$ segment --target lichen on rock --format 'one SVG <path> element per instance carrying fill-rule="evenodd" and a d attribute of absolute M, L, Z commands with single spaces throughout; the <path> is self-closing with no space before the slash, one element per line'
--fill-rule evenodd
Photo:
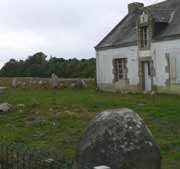
<path fill-rule="evenodd" d="M 124 108 L 125 109 L 120 109 L 106 110 L 102 112 L 97 114 L 96 118 L 91 122 L 89 126 L 86 130 L 80 141 L 77 151 L 76 160 L 76 169 L 91 169 L 95 166 L 104 165 L 110 166 L 113 169 L 160 169 L 161 165 L 161 160 L 160 151 L 158 146 L 155 142 L 150 131 L 146 126 L 140 116 L 132 110 Z"/>

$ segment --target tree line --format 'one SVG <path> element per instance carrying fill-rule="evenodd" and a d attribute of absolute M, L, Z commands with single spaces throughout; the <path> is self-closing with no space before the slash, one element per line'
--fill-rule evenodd
<path fill-rule="evenodd" d="M 67 59 L 67 60 L 63 58 L 50 57 L 47 61 L 47 57 L 44 53 L 40 52 L 35 54 L 33 56 L 29 56 L 26 60 L 19 60 L 11 59 L 1 68 L 0 73 L 0 77 L 50 77 L 52 73 L 54 73 L 60 77 L 65 78 L 75 78 L 79 77 L 84 78 L 94 78 L 96 73 L 96 58 L 84 59 L 79 60 L 75 58 L 71 59 Z"/>

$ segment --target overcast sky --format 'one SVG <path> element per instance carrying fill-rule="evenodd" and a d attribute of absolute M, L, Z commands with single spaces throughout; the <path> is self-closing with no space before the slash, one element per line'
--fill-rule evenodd
<path fill-rule="evenodd" d="M 24 59 L 33 54 L 40 51 L 44 52 L 49 56 L 54 56 L 58 57 L 71 58 L 75 57 L 80 58 L 84 58 L 95 57 L 94 47 L 127 13 L 127 4 L 132 2 L 135 0 L 0 0 L 0 67 L 11 58 L 20 59 Z M 147 5 L 162 1 L 160 0 L 138 0 L 139 2 L 143 2 Z"/>

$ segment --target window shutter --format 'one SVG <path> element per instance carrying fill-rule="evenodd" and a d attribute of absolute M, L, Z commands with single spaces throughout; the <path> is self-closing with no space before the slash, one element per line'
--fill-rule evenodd
<path fill-rule="evenodd" d="M 117 78 L 117 73 L 115 72 L 117 72 L 116 59 L 113 59 L 113 69 L 114 81 L 115 83 L 118 79 Z"/>
<path fill-rule="evenodd" d="M 176 80 L 177 76 L 176 67 L 176 57 L 170 57 L 170 76 L 172 80 Z"/>

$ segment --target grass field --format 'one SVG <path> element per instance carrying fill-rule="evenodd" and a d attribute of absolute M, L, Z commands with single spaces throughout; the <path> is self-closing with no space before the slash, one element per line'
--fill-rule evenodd
<path fill-rule="evenodd" d="M 32 147 L 40 147 L 55 152 L 61 153 L 70 158 L 74 156 L 76 147 L 80 137 L 90 121 L 96 114 L 98 112 L 105 109 L 127 107 L 136 110 L 145 121 L 148 126 L 151 130 L 158 144 L 160 145 L 163 159 L 163 169 L 180 169 L 180 96 L 176 95 L 152 95 L 154 96 L 139 94 L 129 94 L 105 93 L 97 92 L 93 89 L 75 90 L 77 89 L 61 89 L 57 90 L 43 89 L 9 89 L 0 95 L 0 102 L 7 102 L 13 105 L 12 112 L 5 115 L 0 115 L 0 135 L 9 139 L 20 141 Z"/>

